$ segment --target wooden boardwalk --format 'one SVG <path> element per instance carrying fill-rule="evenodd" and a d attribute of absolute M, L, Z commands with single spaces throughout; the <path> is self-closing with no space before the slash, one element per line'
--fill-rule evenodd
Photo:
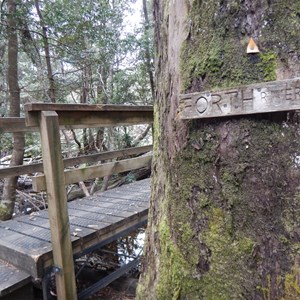
<path fill-rule="evenodd" d="M 1 299 L 5 297 L 6 295 L 10 295 L 12 297 L 9 299 L 23 299 L 17 295 L 18 291 L 22 289 L 21 293 L 25 292 L 23 287 L 29 285 L 31 281 L 31 276 L 29 275 L 25 272 L 21 270 L 20 270 L 4 261 L 0 260 L 0 297 Z M 22 295 L 24 300 L 25 299 L 24 295 Z M 30 291 L 26 292 L 30 293 Z"/>
<path fill-rule="evenodd" d="M 68 203 L 68 208 L 73 251 L 74 254 L 84 253 L 96 246 L 100 246 L 117 239 L 119 237 L 146 223 L 149 205 L 150 189 L 150 179 L 145 179 L 91 196 L 76 200 Z M 21 216 L 9 221 L 0 222 L 0 259 L 4 260 L 19 269 L 25 272 L 33 278 L 43 278 L 46 268 L 52 265 L 52 256 L 51 235 L 47 209 L 32 215 Z"/>
<path fill-rule="evenodd" d="M 9 167 L 0 172 L 0 178 L 31 173 L 43 170 L 44 175 L 39 175 L 32 178 L 34 190 L 47 190 L 48 200 L 49 205 L 47 210 L 35 215 L 18 217 L 11 221 L 0 222 L 0 259 L 9 263 L 24 271 L 33 278 L 42 278 L 45 292 L 45 279 L 51 270 L 47 267 L 55 266 L 56 290 L 59 300 L 76 299 L 76 283 L 73 258 L 86 253 L 95 247 L 99 247 L 124 235 L 147 222 L 148 206 L 150 191 L 150 182 L 147 180 L 106 192 L 102 194 L 68 203 L 66 198 L 65 185 L 147 167 L 151 166 L 151 155 L 144 155 L 151 150 L 151 146 L 133 148 L 107 152 L 94 155 L 84 155 L 71 161 L 62 159 L 61 138 L 60 129 L 122 126 L 153 123 L 153 106 L 115 105 L 61 104 L 30 103 L 25 105 L 25 119 L 13 118 L 0 118 L 0 129 L 5 132 L 16 132 L 39 131 L 41 139 L 43 164 Z M 67 165 L 85 165 L 89 166 L 66 170 Z M 99 165 L 99 161 L 114 160 Z M 0 270 L 4 268 L 0 260 Z M 97 164 L 90 167 L 90 163 Z"/>

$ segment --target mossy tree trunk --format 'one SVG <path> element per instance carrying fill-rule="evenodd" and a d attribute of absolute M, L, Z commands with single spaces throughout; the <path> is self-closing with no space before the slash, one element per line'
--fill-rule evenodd
<path fill-rule="evenodd" d="M 18 37 L 16 28 L 17 26 L 17 4 L 15 0 L 9 0 L 7 3 L 7 24 L 8 46 L 8 56 L 7 79 L 9 90 L 9 117 L 20 117 L 20 90 L 18 82 Z M 10 177 L 5 179 L 2 197 L 0 201 L 0 220 L 6 220 L 11 218 L 13 214 L 16 196 L 17 181 L 19 177 Z M 10 166 L 22 165 L 23 161 L 25 142 L 24 133 L 13 133 L 13 149 Z"/>
<path fill-rule="evenodd" d="M 229 299 L 300 299 L 300 192 L 300 143 L 299 128 L 296 114 L 289 113 L 192 121 L 182 121 L 177 117 L 178 93 L 195 92 L 217 88 L 226 88 L 251 83 L 297 77 L 300 73 L 300 6 L 299 1 L 285 0 L 278 1 L 256 0 L 161 1 L 155 0 L 154 5 L 156 44 L 156 77 L 155 138 L 151 205 L 142 274 L 138 288 L 138 299 Z M 246 54 L 247 43 L 252 35 L 262 52 L 251 56 Z"/>

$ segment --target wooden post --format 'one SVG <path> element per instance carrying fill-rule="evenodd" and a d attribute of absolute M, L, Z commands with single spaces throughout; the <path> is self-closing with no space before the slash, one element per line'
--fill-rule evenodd
<path fill-rule="evenodd" d="M 40 126 L 44 171 L 46 182 L 48 198 L 48 208 L 51 231 L 51 236 L 53 251 L 54 264 L 56 268 L 56 279 L 57 295 L 59 300 L 70 300 L 77 299 L 73 257 L 68 214 L 67 205 L 67 197 L 66 197 L 63 161 L 61 155 L 61 151 L 58 116 L 55 111 L 41 111 L 40 116 Z"/>

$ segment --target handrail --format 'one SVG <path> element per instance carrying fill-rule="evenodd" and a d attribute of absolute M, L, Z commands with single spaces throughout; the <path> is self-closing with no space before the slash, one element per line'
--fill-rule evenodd
<path fill-rule="evenodd" d="M 9 117 L 2 117 L 4 118 L 0 118 L 0 132 L 7 132 L 11 133 L 16 132 L 35 132 L 39 131 L 39 127 L 38 126 L 34 126 L 26 127 L 25 120 L 25 118 Z"/>
<path fill-rule="evenodd" d="M 27 126 L 39 126 L 40 111 L 54 111 L 57 113 L 59 120 L 59 125 L 68 126 L 76 125 L 85 127 L 88 126 L 95 126 L 102 127 L 141 124 L 148 124 L 153 122 L 153 107 L 151 106 L 114 105 L 101 104 L 97 105 L 81 104 L 53 104 L 33 103 L 29 103 L 24 106 L 26 114 L 25 120 Z"/>
<path fill-rule="evenodd" d="M 24 105 L 25 111 L 28 116 L 25 123 L 25 118 L 9 117 L 0 118 L 0 132 L 39 132 L 38 121 L 38 114 L 41 109 L 45 110 L 56 111 L 60 117 L 60 129 L 74 129 L 92 127 L 100 127 L 135 124 L 152 123 L 153 119 L 153 110 L 152 106 L 110 105 L 69 104 L 55 104 L 33 103 L 28 103 Z M 114 119 L 114 122 L 109 120 Z"/>
<path fill-rule="evenodd" d="M 26 126 L 25 118 L 19 117 L 21 118 L 1 117 L 0 120 L 0 133 L 2 132 L 13 133 L 18 132 L 22 132 L 26 133 L 27 132 L 39 132 L 39 127 L 37 126 Z M 78 129 L 85 128 L 100 127 L 96 124 L 76 125 L 77 124 L 73 125 L 61 125 L 59 126 L 61 130 L 65 130 Z"/>
<path fill-rule="evenodd" d="M 128 171 L 148 166 L 151 164 L 152 155 L 139 156 L 141 157 L 122 160 L 113 162 L 105 163 L 98 165 L 88 167 L 72 169 L 73 170 L 67 170 L 64 172 L 65 176 L 65 185 L 66 185 L 98 177 L 103 177 L 114 174 Z M 32 189 L 37 192 L 41 191 L 46 190 L 46 180 L 45 175 L 40 175 L 32 177 Z"/>
<path fill-rule="evenodd" d="M 131 155 L 137 155 L 152 151 L 152 145 L 148 145 L 150 146 L 145 146 L 128 148 L 121 150 L 101 152 L 96 154 L 84 155 L 72 158 L 63 159 L 64 164 L 64 168 L 76 165 L 83 164 L 91 163 L 99 161 L 112 159 L 117 158 L 125 157 Z M 34 164 L 23 165 L 11 167 L 7 167 L 0 169 L 0 179 L 12 176 L 19 176 L 19 175 L 35 173 L 39 172 L 43 172 L 43 163 L 32 163 Z"/>
<path fill-rule="evenodd" d="M 144 124 L 153 122 L 153 106 L 113 105 L 104 105 L 100 104 L 96 105 L 82 104 L 56 104 L 34 103 L 27 103 L 25 106 L 26 118 L 0 118 L 0 132 L 39 132 L 39 114 L 41 110 L 55 110 L 59 118 L 59 129 L 74 129 L 90 127 L 102 127 L 122 125 Z M 138 154 L 152 150 L 146 148 L 144 152 L 142 148 L 138 149 L 130 148 L 132 149 L 121 150 L 85 156 L 75 157 L 77 158 L 64 159 L 64 168 L 77 164 L 86 163 L 90 163 L 94 161 L 105 160 L 120 157 L 127 155 Z M 17 176 L 25 174 L 29 174 L 39 172 L 43 172 L 43 163 L 34 163 L 35 164 L 8 167 L 0 169 L 0 179 L 11 176 Z"/>
<path fill-rule="evenodd" d="M 64 171 L 67 165 L 98 160 L 111 159 L 113 155 L 123 156 L 128 155 L 147 152 L 151 146 L 131 148 L 124 150 L 109 152 L 63 160 L 61 156 L 61 145 L 59 129 L 63 126 L 100 127 L 153 123 L 153 108 L 149 106 L 99 105 L 53 104 L 31 103 L 25 105 L 25 123 L 29 131 L 39 129 L 40 133 L 42 149 L 43 163 L 29 166 L 23 166 L 8 168 L 0 170 L 0 178 L 6 171 L 6 175 L 12 171 L 21 172 L 20 170 L 39 170 L 43 168 L 44 175 L 33 177 L 33 186 L 38 190 L 47 189 L 48 197 L 48 208 L 54 264 L 59 271 L 56 275 L 57 285 L 57 295 L 60 300 L 76 299 L 76 289 L 72 245 L 70 233 L 65 184 L 76 182 L 80 178 L 81 180 L 103 176 L 135 169 L 149 165 L 152 157 L 149 155 L 107 163 L 101 165 Z M 22 127 L 24 120 L 19 119 L 0 121 L 0 130 L 7 129 L 7 124 L 16 121 L 13 126 L 14 133 L 18 130 L 24 131 Z"/>

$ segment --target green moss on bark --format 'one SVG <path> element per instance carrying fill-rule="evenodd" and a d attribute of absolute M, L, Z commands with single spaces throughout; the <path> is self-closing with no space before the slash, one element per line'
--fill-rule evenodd
<path fill-rule="evenodd" d="M 300 13 L 299 2 L 290 0 L 280 1 L 270 7 L 266 1 L 254 3 L 250 10 L 247 1 L 243 4 L 238 1 L 233 0 L 229 1 L 207 1 L 203 2 L 193 1 L 189 18 L 190 28 L 190 34 L 183 45 L 181 53 L 181 61 L 182 89 L 188 91 L 199 91 L 205 89 L 214 89 L 276 79 L 277 63 L 285 62 L 286 67 L 294 68 L 294 66 L 288 66 L 288 60 L 291 54 L 299 52 L 300 46 L 299 34 L 300 28 L 299 17 Z M 255 37 L 261 51 L 260 55 L 245 53 L 250 36 Z M 255 17 L 251 10 L 256 12 Z"/>
<path fill-rule="evenodd" d="M 158 299 L 171 299 L 166 296 L 171 294 L 174 299 L 238 299 L 255 299 L 264 295 L 269 288 L 269 279 L 273 283 L 269 293 L 272 299 L 279 299 L 287 293 L 284 289 L 284 277 L 289 278 L 290 271 L 299 251 L 299 242 L 295 236 L 299 222 L 300 206 L 298 199 L 298 191 L 300 171 L 297 161 L 300 145 L 296 126 L 277 124 L 270 121 L 241 119 L 226 123 L 207 124 L 191 134 L 186 148 L 179 153 L 172 168 L 177 170 L 169 189 L 162 208 L 166 217 L 159 228 L 161 254 L 160 259 L 160 272 L 157 290 Z M 291 147 L 285 149 L 288 140 Z"/>
<path fill-rule="evenodd" d="M 203 299 L 211 300 L 218 299 L 222 300 L 237 299 L 242 299 L 243 292 L 243 286 L 245 274 L 249 274 L 249 270 L 247 270 L 247 261 L 251 255 L 255 244 L 254 241 L 246 237 L 237 237 L 233 238 L 232 232 L 228 228 L 228 219 L 225 213 L 219 208 L 213 208 L 211 212 L 208 213 L 209 219 L 208 228 L 201 234 L 201 238 L 211 251 L 212 253 L 210 260 L 210 268 L 209 273 L 205 274 L 201 283 L 204 297 Z"/>
<path fill-rule="evenodd" d="M 279 300 L 289 300 L 300 299 L 300 289 L 298 279 L 300 275 L 300 269 L 298 264 L 296 263 L 291 272 L 285 275 L 285 281 L 284 279 L 285 285 L 285 293 L 283 297 Z M 269 292 L 269 291 L 270 290 L 266 291 Z"/>
<path fill-rule="evenodd" d="M 197 296 L 197 280 L 193 278 L 191 273 L 192 267 L 190 259 L 188 260 L 178 247 L 172 240 L 170 226 L 166 220 L 163 220 L 160 225 L 159 229 L 161 250 L 161 261 L 159 283 L 156 288 L 157 294 L 157 299 L 170 299 L 174 300 L 181 299 L 183 295 L 186 299 L 201 299 L 199 294 Z M 190 241 L 192 237 L 192 232 L 188 225 L 186 226 L 182 225 L 183 235 L 187 238 L 186 242 L 190 251 L 190 255 L 198 256 L 197 248 L 191 247 Z M 187 298 L 186 295 L 190 295 Z"/>
<path fill-rule="evenodd" d="M 272 81 L 276 80 L 277 62 L 277 57 L 276 53 L 271 52 L 267 52 L 265 53 L 260 53 L 259 58 L 260 56 L 260 62 L 258 63 L 258 67 L 260 68 L 264 76 L 264 80 L 267 81 Z"/>
<path fill-rule="evenodd" d="M 160 123 L 161 137 L 155 141 L 159 151 L 154 168 L 155 191 L 151 209 L 151 239 L 146 257 L 149 268 L 154 267 L 141 281 L 144 285 L 138 294 L 138 299 L 274 299 L 287 300 L 297 284 L 299 247 L 300 204 L 298 200 L 298 189 L 300 185 L 300 142 L 297 124 L 268 121 L 266 116 L 198 121 L 183 123 L 190 129 L 186 140 L 174 130 L 183 124 L 170 111 L 175 111 L 172 100 L 176 102 L 176 89 L 171 88 L 178 83 L 169 66 L 175 64 L 168 34 L 176 35 L 180 24 L 174 15 L 169 18 L 167 10 L 164 6 L 171 3 L 154 1 L 159 23 L 156 34 L 159 39 L 158 63 L 159 107 L 156 123 Z M 188 20 L 184 23 L 189 32 L 181 49 L 181 72 L 182 92 L 194 92 L 276 79 L 279 67 L 294 68 L 290 61 L 291 53 L 299 53 L 299 24 L 300 4 L 296 1 L 243 1 L 230 0 L 226 1 L 185 1 L 191 4 Z M 247 55 L 246 49 L 250 36 L 254 37 L 262 54 Z M 168 146 L 175 144 L 171 151 Z M 290 77 L 284 73 L 284 78 Z"/>
<path fill-rule="evenodd" d="M 11 219 L 12 214 L 14 207 L 14 203 L 11 203 L 6 206 L 0 203 L 0 220 L 4 221 L 7 220 Z"/>
<path fill-rule="evenodd" d="M 207 1 L 200 5 L 194 1 L 190 16 L 192 39 L 187 39 L 182 47 L 181 56 L 182 58 L 181 71 L 183 86 L 183 90 L 198 91 L 203 89 L 218 88 L 226 87 L 235 85 L 255 82 L 259 78 L 263 78 L 263 74 L 256 66 L 259 61 L 258 55 L 247 55 L 246 50 L 248 39 L 246 36 L 242 38 L 240 33 L 233 25 L 236 21 L 239 11 L 239 5 L 234 1 L 229 1 L 227 9 L 231 12 L 225 17 L 222 12 L 222 5 L 215 1 Z"/>

